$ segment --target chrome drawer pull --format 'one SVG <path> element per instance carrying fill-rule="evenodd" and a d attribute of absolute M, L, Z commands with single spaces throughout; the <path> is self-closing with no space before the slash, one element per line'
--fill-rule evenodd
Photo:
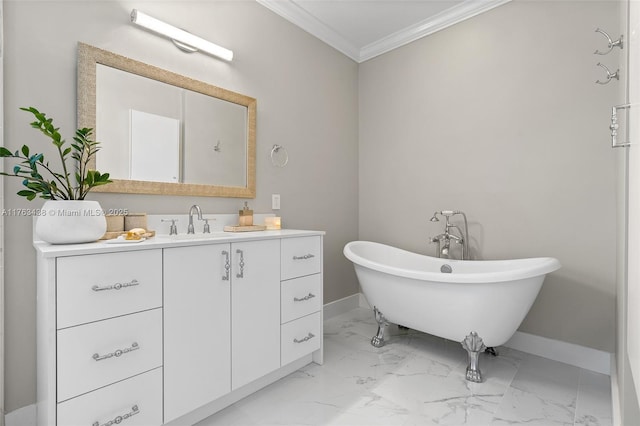
<path fill-rule="evenodd" d="M 92 426 L 111 426 L 117 424 L 119 424 L 133 416 L 139 413 L 140 413 L 140 411 L 137 405 L 133 405 L 135 406 L 132 406 L 131 411 L 122 415 L 117 416 L 113 419 L 107 422 L 102 424 L 101 425 L 99 421 L 94 422 Z"/>
<path fill-rule="evenodd" d="M 117 350 L 111 353 L 104 355 L 100 355 L 96 352 L 92 357 L 94 360 L 99 361 L 110 358 L 115 357 L 119 357 L 124 354 L 137 350 L 140 348 L 138 344 L 139 343 L 133 342 L 130 348 L 121 349 L 117 349 Z"/>
<path fill-rule="evenodd" d="M 294 343 L 302 343 L 306 342 L 315 337 L 315 335 L 310 332 L 309 331 L 308 336 L 307 336 L 300 340 L 299 340 L 295 338 L 293 340 Z"/>
<path fill-rule="evenodd" d="M 239 265 L 240 269 L 239 273 L 236 274 L 236 277 L 239 278 L 243 278 L 244 276 L 244 268 L 245 264 L 244 259 L 244 255 L 243 250 L 238 249 L 237 248 L 236 253 L 240 255 Z"/>
<path fill-rule="evenodd" d="M 230 267 L 231 269 L 230 261 L 229 252 L 225 250 L 223 252 L 222 250 L 222 255 L 226 257 L 224 267 L 225 271 L 225 275 L 222 276 L 222 280 L 228 281 L 230 278 Z"/>
<path fill-rule="evenodd" d="M 92 286 L 92 290 L 97 292 L 107 290 L 119 290 L 124 288 L 136 286 L 140 284 L 137 279 L 133 279 L 131 282 L 123 283 L 118 283 L 101 287 L 97 285 Z"/>
<path fill-rule="evenodd" d="M 308 295 L 302 298 L 300 298 L 294 297 L 294 302 L 308 301 L 307 300 L 317 297 L 314 294 L 310 293 Z"/>
<path fill-rule="evenodd" d="M 293 260 L 307 260 L 315 257 L 315 255 L 311 254 L 305 254 L 307 255 L 299 256 L 293 256 Z"/>

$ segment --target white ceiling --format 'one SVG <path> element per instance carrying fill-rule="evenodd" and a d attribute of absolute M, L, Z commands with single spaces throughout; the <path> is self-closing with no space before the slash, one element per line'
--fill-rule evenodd
<path fill-rule="evenodd" d="M 261 4 L 335 48 L 359 63 L 367 60 L 500 5 L 512 0 L 256 0 Z"/>

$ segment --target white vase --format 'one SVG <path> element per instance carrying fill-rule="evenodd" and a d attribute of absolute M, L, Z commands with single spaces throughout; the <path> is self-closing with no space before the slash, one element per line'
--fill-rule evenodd
<path fill-rule="evenodd" d="M 44 204 L 36 223 L 36 239 L 53 244 L 68 244 L 94 242 L 101 238 L 106 233 L 106 219 L 100 205 L 97 201 L 85 200 L 48 200 Z"/>

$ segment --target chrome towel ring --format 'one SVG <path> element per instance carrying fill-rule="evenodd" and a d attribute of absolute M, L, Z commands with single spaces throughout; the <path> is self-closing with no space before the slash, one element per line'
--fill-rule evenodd
<path fill-rule="evenodd" d="M 272 149 L 270 153 L 271 161 L 274 166 L 282 168 L 286 166 L 289 160 L 289 157 L 286 148 L 280 145 L 274 144 Z"/>

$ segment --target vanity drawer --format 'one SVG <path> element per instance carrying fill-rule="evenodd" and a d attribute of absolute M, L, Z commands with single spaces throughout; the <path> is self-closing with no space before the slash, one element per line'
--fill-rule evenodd
<path fill-rule="evenodd" d="M 162 250 L 142 250 L 133 252 L 122 252 L 57 258 L 56 267 L 57 329 L 159 307 L 162 305 Z"/>
<path fill-rule="evenodd" d="M 319 273 L 322 265 L 321 240 L 320 236 L 314 236 L 310 237 L 288 238 L 282 239 L 281 264 L 281 279 L 284 280 Z"/>
<path fill-rule="evenodd" d="M 300 358 L 320 348 L 321 340 L 323 337 L 321 334 L 321 317 L 320 312 L 318 312 L 282 325 L 281 330 L 281 365 L 283 366 Z"/>
<path fill-rule="evenodd" d="M 281 282 L 281 322 L 285 323 L 318 311 L 322 308 L 322 283 L 321 274 L 315 274 Z"/>
<path fill-rule="evenodd" d="M 162 365 L 162 309 L 152 310 L 61 330 L 57 332 L 57 371 L 58 375 L 57 386 L 57 400 L 60 402 L 84 393 L 147 371 Z"/>
<path fill-rule="evenodd" d="M 162 404 L 162 367 L 145 373 L 61 403 L 57 407 L 57 424 L 61 426 L 82 425 L 89 426 L 93 425 L 120 424 L 130 426 L 140 425 L 149 426 L 159 426 L 163 423 Z"/>

